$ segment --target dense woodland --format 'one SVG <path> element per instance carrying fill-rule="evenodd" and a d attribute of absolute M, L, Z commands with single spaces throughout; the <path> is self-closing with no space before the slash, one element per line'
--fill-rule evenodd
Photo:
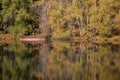
<path fill-rule="evenodd" d="M 97 36 L 111 38 L 109 37 L 119 36 L 120 34 L 120 0 L 0 0 L 0 33 L 3 34 L 10 34 L 15 36 L 24 35 L 49 35 L 53 37 L 54 38 L 58 38 L 85 37 L 92 37 Z"/>
<path fill-rule="evenodd" d="M 120 0 L 0 0 L 0 80 L 102 80 L 120 80 L 120 44 Z M 14 41 L 18 38 L 17 40 L 22 36 L 49 36 L 51 41 L 52 42 L 38 42 L 34 43 L 30 42 L 22 44 L 18 41 Z M 12 37 L 12 40 L 7 38 Z M 113 43 L 107 43 L 111 41 Z"/>

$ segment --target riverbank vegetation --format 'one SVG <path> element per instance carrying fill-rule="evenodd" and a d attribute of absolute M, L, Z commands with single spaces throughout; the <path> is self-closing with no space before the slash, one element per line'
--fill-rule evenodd
<path fill-rule="evenodd" d="M 71 0 L 25 0 L 0 0 L 0 33 L 3 34 L 9 34 L 16 38 L 22 35 L 49 35 L 53 37 L 51 38 L 59 38 L 57 39 L 64 38 L 72 38 L 74 41 L 74 39 L 81 40 L 81 38 L 87 40 L 91 40 L 92 37 L 94 41 L 95 40 L 97 39 L 104 38 L 101 40 L 107 41 L 105 40 L 110 41 L 108 40 L 110 37 L 111 41 L 113 41 L 118 42 L 120 38 L 119 39 L 120 33 L 120 1 L 118 0 Z"/>

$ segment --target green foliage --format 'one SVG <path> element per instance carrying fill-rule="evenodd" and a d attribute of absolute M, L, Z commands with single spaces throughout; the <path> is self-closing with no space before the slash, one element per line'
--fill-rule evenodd
<path fill-rule="evenodd" d="M 2 17 L 2 21 L 0 20 L 1 24 L 2 23 L 1 28 L 3 28 L 3 29 L 8 31 L 6 32 L 13 34 L 13 33 L 17 35 L 17 34 L 20 35 L 18 34 L 23 34 L 26 32 L 24 31 L 28 29 L 28 28 L 33 26 L 34 28 L 36 26 L 34 17 L 35 12 L 34 8 L 35 9 L 33 5 L 32 7 L 32 0 L 20 1 L 22 0 L 11 0 L 13 1 L 9 0 L 2 0 L 2 8 L 0 16 L 3 16 Z M 33 25 L 34 23 L 34 26 Z M 0 18 L 1 19 L 1 17 Z"/>

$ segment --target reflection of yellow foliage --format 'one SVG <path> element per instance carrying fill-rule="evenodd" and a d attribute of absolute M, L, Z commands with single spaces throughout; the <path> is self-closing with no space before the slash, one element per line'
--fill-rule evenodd
<path fill-rule="evenodd" d="M 37 72 L 33 72 L 34 77 L 38 79 L 44 79 L 44 75 L 40 74 L 42 73 Z"/>
<path fill-rule="evenodd" d="M 108 79 L 110 80 L 114 79 L 118 80 L 119 76 L 119 72 L 114 73 L 111 71 L 115 71 L 120 67 L 119 63 L 120 59 L 119 57 L 120 57 L 118 53 L 113 54 L 111 50 L 111 47 L 106 45 L 107 46 L 102 45 L 98 46 L 98 50 L 96 51 L 90 51 L 89 53 L 89 49 L 90 45 L 92 47 L 93 46 L 92 44 L 88 45 L 87 43 L 86 47 L 82 46 L 81 50 L 83 51 L 82 56 L 81 54 L 82 58 L 80 61 L 74 61 L 75 57 L 76 54 L 74 53 L 75 49 L 73 50 L 69 50 L 72 48 L 67 48 L 67 51 L 69 51 L 65 54 L 64 52 L 60 52 L 64 49 L 59 49 L 60 46 L 64 47 L 66 44 L 62 42 L 55 42 L 57 43 L 53 43 L 54 47 L 54 48 L 51 52 L 50 56 L 49 57 L 48 65 L 50 65 L 47 68 L 47 72 L 48 76 L 52 79 L 56 79 L 58 78 L 62 80 L 64 80 L 64 79 L 63 75 L 64 76 L 68 79 L 73 80 L 79 80 L 79 78 L 82 80 L 91 80 L 99 78 L 100 79 L 102 78 L 104 80 Z M 114 62 L 115 64 L 116 65 L 111 65 L 111 62 Z M 86 56 L 89 56 L 88 61 Z M 64 46 L 62 45 L 63 43 L 64 45 Z M 86 48 L 84 50 L 84 47 Z M 59 55 L 57 54 L 60 53 Z M 98 76 L 100 77 L 95 77 Z M 67 56 L 65 55 L 67 54 Z M 81 75 L 81 78 L 80 77 Z"/>

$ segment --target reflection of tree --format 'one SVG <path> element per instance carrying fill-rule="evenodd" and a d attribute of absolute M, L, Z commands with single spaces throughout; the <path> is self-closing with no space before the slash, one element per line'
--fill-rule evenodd
<path fill-rule="evenodd" d="M 34 68 L 32 70 L 32 72 L 30 76 L 31 78 L 29 79 L 36 79 L 34 80 L 38 79 L 36 80 L 40 79 L 38 80 L 43 80 L 47 78 L 46 76 L 46 72 L 47 62 L 49 50 L 49 44 L 45 42 L 46 43 L 42 43 L 36 42 L 38 43 L 31 43 L 27 44 L 29 43 L 25 44 L 26 48 L 24 49 L 31 51 L 31 54 L 35 54 L 36 51 L 37 55 L 34 60 L 34 58 L 30 58 L 32 59 L 34 63 L 33 62 Z"/>
<path fill-rule="evenodd" d="M 49 46 L 49 45 L 45 43 L 46 44 L 41 44 L 41 49 L 38 50 L 39 52 L 38 58 L 36 62 L 37 62 L 36 67 L 36 69 L 34 73 L 34 77 L 37 79 L 41 80 L 45 80 L 46 78 L 46 69 L 48 60 Z"/>
<path fill-rule="evenodd" d="M 81 42 L 79 43 L 75 43 L 65 42 L 57 41 L 59 42 L 54 41 L 53 43 L 52 41 L 52 48 L 53 49 L 49 50 L 49 44 L 44 44 L 46 43 L 40 44 L 29 44 L 23 45 L 19 44 L 7 45 L 0 47 L 0 50 L 2 54 L 0 54 L 0 74 L 3 76 L 0 76 L 1 79 L 4 80 L 50 80 L 102 80 L 119 80 L 120 78 L 120 67 L 119 62 L 120 64 L 119 46 L 117 45 L 105 44 L 99 45 L 101 44 L 94 44 Z M 117 48 L 116 48 L 113 46 L 117 46 Z"/>
<path fill-rule="evenodd" d="M 97 44 L 92 44 L 86 43 L 88 44 L 82 43 L 72 43 L 72 46 L 70 46 L 70 43 L 66 42 L 59 42 L 56 44 L 57 43 L 53 43 L 54 50 L 51 50 L 51 54 L 49 56 L 48 65 L 50 66 L 47 66 L 47 74 L 50 79 L 51 80 L 101 80 L 99 79 L 108 80 L 119 80 L 120 78 L 119 76 L 120 72 L 120 71 L 118 71 L 120 68 L 120 64 L 119 66 L 117 62 L 120 60 L 116 57 L 120 57 L 120 55 L 114 55 L 111 51 L 111 46 L 108 44 L 99 45 Z M 69 48 L 68 46 L 69 44 Z M 115 59 L 116 58 L 118 59 Z"/>
<path fill-rule="evenodd" d="M 1 67 L 2 73 L 1 71 L 2 77 L 2 79 L 0 80 L 30 80 L 30 75 L 32 72 L 32 70 L 34 67 L 33 63 L 36 58 L 36 54 L 31 54 L 31 52 L 26 50 L 24 50 L 24 46 L 20 44 L 14 44 L 10 45 L 4 47 L 3 45 L 1 49 L 3 56 L 0 56 L 1 57 L 2 57 Z"/>

